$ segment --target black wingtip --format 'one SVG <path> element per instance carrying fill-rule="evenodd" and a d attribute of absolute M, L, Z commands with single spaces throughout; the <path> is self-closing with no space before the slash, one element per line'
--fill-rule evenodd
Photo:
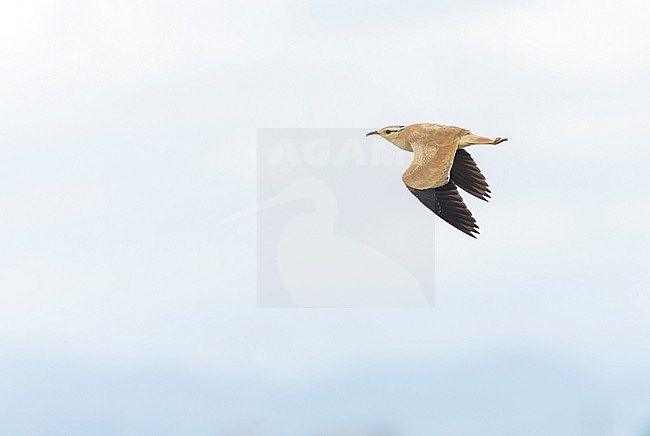
<path fill-rule="evenodd" d="M 451 180 L 459 187 L 475 197 L 487 202 L 491 192 L 483 175 L 471 156 L 465 149 L 459 149 L 456 153 L 450 173 Z"/>
<path fill-rule="evenodd" d="M 479 234 L 478 225 L 459 194 L 455 184 L 451 180 L 448 183 L 437 188 L 431 188 L 423 190 L 407 187 L 426 207 L 432 211 L 443 220 L 460 231 L 476 239 L 475 234 Z"/>

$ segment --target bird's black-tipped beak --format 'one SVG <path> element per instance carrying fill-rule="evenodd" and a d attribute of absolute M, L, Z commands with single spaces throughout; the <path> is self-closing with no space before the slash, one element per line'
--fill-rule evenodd
<path fill-rule="evenodd" d="M 378 134 L 378 131 L 372 131 L 368 133 L 367 132 L 366 137 L 371 135 L 375 135 Z"/>

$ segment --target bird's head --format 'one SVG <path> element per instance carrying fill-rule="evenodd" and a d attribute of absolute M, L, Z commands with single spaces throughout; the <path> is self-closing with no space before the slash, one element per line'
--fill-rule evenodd
<path fill-rule="evenodd" d="M 412 150 L 406 139 L 405 130 L 405 126 L 400 126 L 394 125 L 392 126 L 388 126 L 381 129 L 374 131 L 370 132 L 365 136 L 377 135 L 382 137 L 387 140 L 394 145 L 404 150 L 411 151 Z"/>
<path fill-rule="evenodd" d="M 374 135 L 378 135 L 390 141 L 398 136 L 399 132 L 401 132 L 404 128 L 404 126 L 388 126 L 381 129 L 374 131 L 369 132 L 366 136 Z"/>

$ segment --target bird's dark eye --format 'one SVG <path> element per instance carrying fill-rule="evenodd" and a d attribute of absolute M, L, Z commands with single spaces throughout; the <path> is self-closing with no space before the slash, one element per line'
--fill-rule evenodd
<path fill-rule="evenodd" d="M 390 134 L 391 132 L 391 130 L 385 130 L 385 134 Z"/>

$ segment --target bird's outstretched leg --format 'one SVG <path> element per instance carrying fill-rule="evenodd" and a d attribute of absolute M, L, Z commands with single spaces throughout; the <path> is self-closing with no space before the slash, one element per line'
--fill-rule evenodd
<path fill-rule="evenodd" d="M 478 144 L 488 144 L 495 145 L 508 140 L 508 138 L 504 138 L 498 137 L 493 139 L 472 134 L 469 134 L 462 136 L 459 142 L 459 148 L 463 148 L 471 145 Z"/>

